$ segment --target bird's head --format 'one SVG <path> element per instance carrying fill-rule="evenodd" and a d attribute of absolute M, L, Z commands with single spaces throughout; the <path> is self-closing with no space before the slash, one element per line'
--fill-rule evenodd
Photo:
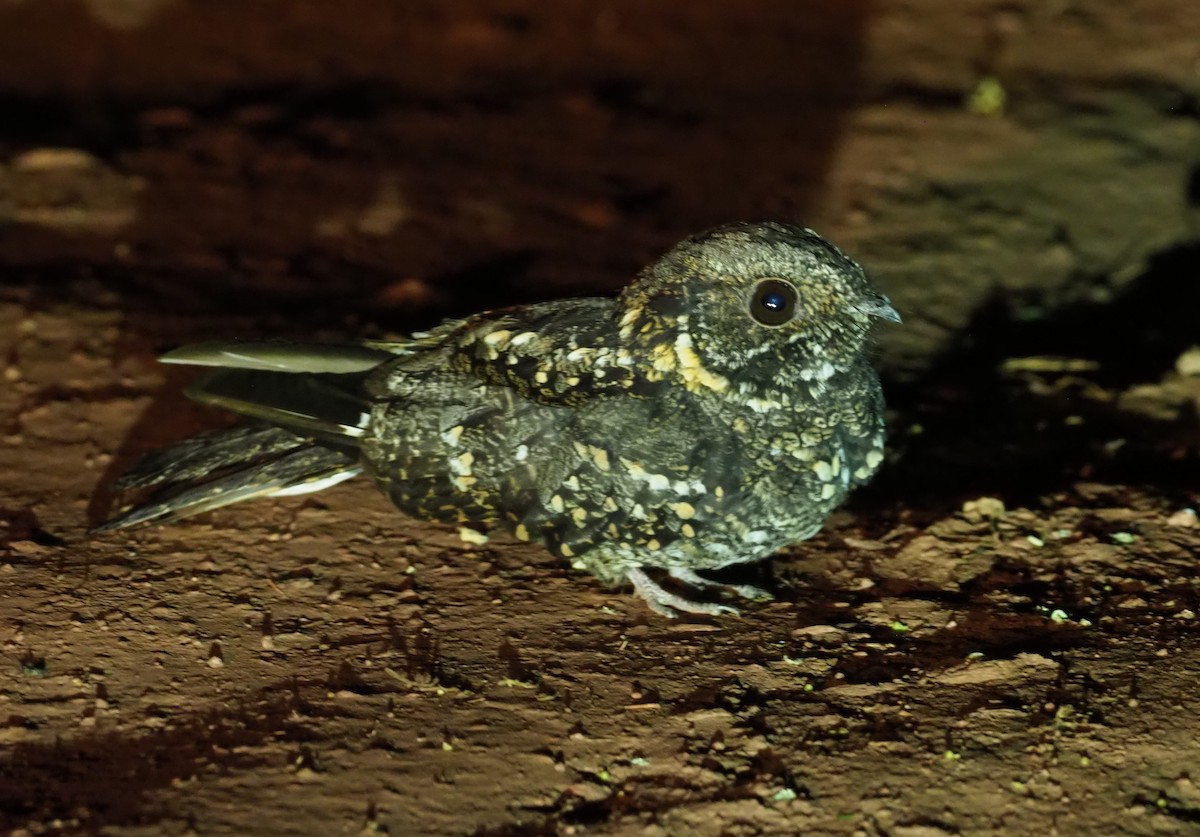
<path fill-rule="evenodd" d="M 666 376 L 678 376 L 693 390 L 709 389 L 767 404 L 775 394 L 791 391 L 798 386 L 818 394 L 832 377 L 866 365 L 872 323 L 877 320 L 901 321 L 888 299 L 874 288 L 862 268 L 813 231 L 769 222 L 723 226 L 683 241 L 649 267 L 622 293 L 617 312 L 623 340 Z"/>

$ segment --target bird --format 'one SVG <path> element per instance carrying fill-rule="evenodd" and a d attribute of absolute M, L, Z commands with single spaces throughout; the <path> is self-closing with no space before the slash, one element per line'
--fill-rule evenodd
<path fill-rule="evenodd" d="M 493 310 L 450 321 L 403 339 L 339 345 L 257 341 L 203 343 L 176 349 L 160 357 L 161 362 L 211 368 L 186 391 L 195 400 L 240 414 L 245 423 L 193 437 L 146 455 L 112 486 L 117 497 L 138 491 L 143 498 L 94 531 L 175 520 L 253 498 L 300 496 L 365 474 L 410 517 L 447 524 L 505 529 L 521 541 L 535 543 L 610 586 L 630 585 L 652 610 L 668 617 L 738 613 L 732 605 L 696 597 L 703 589 L 755 599 L 765 593 L 755 587 L 719 583 L 702 572 L 758 561 L 816 534 L 849 492 L 868 481 L 884 461 L 884 405 L 880 378 L 872 362 L 874 324 L 902 318 L 856 262 L 812 230 L 774 221 L 723 225 L 680 241 L 614 296 L 569 298 Z"/>

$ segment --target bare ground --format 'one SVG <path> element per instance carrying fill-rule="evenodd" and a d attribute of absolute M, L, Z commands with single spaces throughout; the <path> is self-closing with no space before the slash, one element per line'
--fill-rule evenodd
<path fill-rule="evenodd" d="M 939 2 L 821 3 L 799 17 L 790 3 L 666 5 L 636 18 L 637 4 L 539 6 L 361 2 L 351 16 L 311 2 L 213 5 L 176 0 L 0 4 L 0 96 L 12 118 L 0 132 L 0 824 L 14 833 L 199 834 L 862 834 L 1200 834 L 1200 591 L 1196 585 L 1200 380 L 1196 228 L 1200 151 L 1194 4 L 1161 0 L 991 7 Z M 337 338 L 394 331 L 489 305 L 613 288 L 672 238 L 718 221 L 767 216 L 811 219 L 868 264 L 907 315 L 879 352 L 892 406 L 893 453 L 882 475 L 810 543 L 732 577 L 768 586 L 777 597 L 732 619 L 673 622 L 504 536 L 469 546 L 454 531 L 405 520 L 366 484 L 350 483 L 318 496 L 239 507 L 170 527 L 89 539 L 109 500 L 103 486 L 141 451 L 224 420 L 184 402 L 181 377 L 153 365 L 155 352 L 190 339 L 270 335 Z"/>

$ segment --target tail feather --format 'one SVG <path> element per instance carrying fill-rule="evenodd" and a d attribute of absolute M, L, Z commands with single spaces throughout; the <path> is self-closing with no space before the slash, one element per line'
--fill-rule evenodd
<path fill-rule="evenodd" d="M 343 374 L 369 371 L 385 361 L 392 359 L 405 344 L 389 344 L 379 343 L 372 345 L 297 344 L 280 341 L 259 342 L 253 341 L 236 341 L 194 344 L 171 351 L 160 357 L 162 363 L 280 372 L 292 374 L 307 373 L 328 373 Z"/>
<path fill-rule="evenodd" d="M 165 484 L 201 480 L 217 470 L 255 462 L 296 449 L 306 443 L 305 439 L 279 427 L 248 424 L 228 429 L 206 432 L 179 442 L 169 447 L 146 454 L 128 471 L 116 480 L 113 487 L 115 491 L 122 492 L 150 488 Z"/>
<path fill-rule="evenodd" d="M 297 437 L 302 446 L 275 455 L 264 462 L 260 460 L 214 476 L 210 471 L 207 479 L 167 483 L 144 503 L 137 505 L 95 529 L 99 533 L 149 523 L 163 523 L 206 512 L 245 500 L 276 495 L 284 496 L 317 490 L 358 475 L 363 467 L 345 452 L 306 443 Z"/>
<path fill-rule="evenodd" d="M 194 437 L 147 456 L 114 484 L 118 492 L 151 489 L 147 499 L 94 530 L 101 532 L 142 524 L 171 521 L 257 497 L 294 495 L 318 490 L 362 473 L 357 441 L 369 421 L 370 404 L 364 392 L 363 382 L 376 366 L 397 355 L 378 347 L 346 347 L 273 343 L 217 343 L 183 348 L 163 357 L 164 362 L 217 367 L 187 390 L 190 397 L 250 417 L 255 423 Z"/>

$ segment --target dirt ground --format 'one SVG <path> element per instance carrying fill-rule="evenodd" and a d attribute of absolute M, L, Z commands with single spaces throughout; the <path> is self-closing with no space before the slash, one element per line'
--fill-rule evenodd
<path fill-rule="evenodd" d="M 382 1 L 10 0 L 0 3 L 0 675 L 0 828 L 15 834 L 777 835 L 1200 834 L 1200 281 L 1200 6 L 1186 0 L 687 2 Z M 155 354 L 186 341 L 244 336 L 334 339 L 391 334 L 490 306 L 614 289 L 675 238 L 723 221 L 769 217 L 811 223 L 861 260 L 903 311 L 907 324 L 880 335 L 892 444 L 885 470 L 814 538 L 765 563 L 725 574 L 775 593 L 737 618 L 666 620 L 538 550 L 503 537 L 468 545 L 451 529 L 407 521 L 366 483 L 351 482 L 319 495 L 240 506 L 171 526 L 89 538 L 110 502 L 106 484 L 143 451 L 226 421 L 180 394 L 189 376 L 155 365 Z"/>

